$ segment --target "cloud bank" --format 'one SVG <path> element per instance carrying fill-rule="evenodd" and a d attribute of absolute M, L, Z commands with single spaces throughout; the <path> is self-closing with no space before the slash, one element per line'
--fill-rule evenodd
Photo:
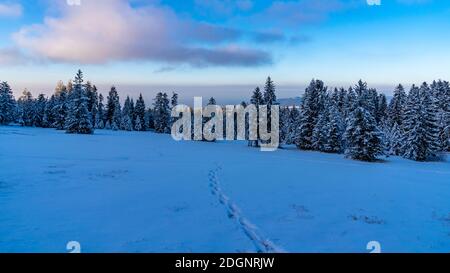
<path fill-rule="evenodd" d="M 84 0 L 80 6 L 74 6 L 64 5 L 59 7 L 61 15 L 57 17 L 46 17 L 43 23 L 25 27 L 13 35 L 13 39 L 19 47 L 25 49 L 32 55 L 55 62 L 63 62 L 87 64 L 101 64 L 116 61 L 154 61 L 168 63 L 187 63 L 194 66 L 256 66 L 272 63 L 272 56 L 268 52 L 256 48 L 239 46 L 238 43 L 246 34 L 238 30 L 180 18 L 170 9 L 160 6 L 153 5 L 141 7 L 133 7 L 127 0 Z"/>

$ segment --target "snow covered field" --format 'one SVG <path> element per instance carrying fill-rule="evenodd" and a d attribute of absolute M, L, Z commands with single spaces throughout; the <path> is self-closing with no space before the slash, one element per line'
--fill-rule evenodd
<path fill-rule="evenodd" d="M 397 158 L 389 158 L 383 163 L 364 163 L 344 159 L 342 155 L 334 155 L 288 149 L 265 153 L 240 142 L 174 142 L 169 135 L 133 132 L 118 132 L 97 130 L 94 135 L 70 135 L 50 129 L 12 127 L 0 127 L 0 252 L 67 252 L 66 245 L 69 241 L 79 241 L 83 252 L 245 252 L 268 251 L 305 252 L 368 252 L 365 247 L 369 241 L 379 241 L 383 252 L 450 252 L 450 162 L 420 163 Z"/>

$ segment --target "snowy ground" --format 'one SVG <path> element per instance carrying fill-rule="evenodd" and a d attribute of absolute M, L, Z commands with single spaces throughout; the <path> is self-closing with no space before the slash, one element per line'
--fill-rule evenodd
<path fill-rule="evenodd" d="M 0 127 L 0 252 L 65 252 L 68 241 L 80 241 L 83 252 L 245 252 L 268 251 L 305 252 L 368 252 L 365 245 L 370 241 L 380 241 L 383 252 L 450 252 L 450 162 L 418 163 L 397 158 L 389 158 L 385 163 L 365 163 L 348 160 L 342 156 L 300 151 L 293 149 L 264 153 L 240 143 L 175 142 L 169 136 L 150 133 L 98 131 L 92 136 L 69 135 L 50 129 Z"/>

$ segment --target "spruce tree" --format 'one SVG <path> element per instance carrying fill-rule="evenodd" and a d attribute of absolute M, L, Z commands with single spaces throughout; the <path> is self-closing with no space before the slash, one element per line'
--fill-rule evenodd
<path fill-rule="evenodd" d="M 354 92 L 355 92 L 358 98 L 359 98 L 365 95 L 364 94 L 368 89 L 367 83 L 362 81 L 361 78 L 357 83 L 354 88 Z"/>
<path fill-rule="evenodd" d="M 119 96 L 115 86 L 112 86 L 107 97 L 106 114 L 106 120 L 110 122 L 111 126 L 112 125 L 114 120 L 113 121 L 114 114 L 116 111 L 115 107 L 118 105 L 120 106 L 119 100 Z"/>
<path fill-rule="evenodd" d="M 393 97 L 389 104 L 387 112 L 388 112 L 388 116 L 390 121 L 391 126 L 395 123 L 400 127 L 402 126 L 403 118 L 403 114 L 404 108 L 406 104 L 406 93 L 403 86 L 399 84 L 394 91 Z"/>
<path fill-rule="evenodd" d="M 377 91 L 374 89 L 370 89 L 367 87 L 367 83 L 362 81 L 363 80 L 359 80 L 359 82 L 355 85 L 354 89 L 356 94 L 356 107 L 362 107 L 368 111 L 375 119 L 376 117 L 377 112 L 378 98 Z"/>
<path fill-rule="evenodd" d="M 99 99 L 97 87 L 94 85 L 90 85 L 92 84 L 88 81 L 85 86 L 88 99 L 88 110 L 91 115 L 90 117 L 91 123 L 94 128 L 97 128 L 97 124 L 96 115 L 97 117 Z"/>
<path fill-rule="evenodd" d="M 259 117 L 259 107 L 263 105 L 264 105 L 264 98 L 262 93 L 261 92 L 259 87 L 256 87 L 251 97 L 250 102 L 252 104 L 256 107 L 257 111 L 257 116 Z M 248 145 L 252 147 L 259 147 L 260 136 L 259 135 L 259 118 L 257 120 L 257 129 L 256 127 L 257 133 L 257 140 L 249 140 Z"/>
<path fill-rule="evenodd" d="M 154 114 L 154 110 L 152 108 L 148 108 L 148 109 L 145 113 L 145 128 L 153 130 L 155 129 Z"/>
<path fill-rule="evenodd" d="M 449 82 L 445 82 L 445 91 L 443 115 L 441 128 L 443 128 L 441 135 L 441 140 L 444 151 L 450 152 L 450 86 Z"/>
<path fill-rule="evenodd" d="M 103 101 L 104 99 L 102 94 L 99 94 L 98 99 L 98 107 L 95 119 L 96 120 L 95 123 L 97 129 L 104 129 L 105 125 L 105 111 Z"/>
<path fill-rule="evenodd" d="M 49 128 L 54 127 L 55 119 L 54 112 L 55 114 L 54 109 L 57 103 L 55 95 L 52 95 L 45 105 L 44 114 L 43 123 L 46 128 Z"/>
<path fill-rule="evenodd" d="M 383 154 L 383 147 L 382 138 L 375 121 L 370 112 L 362 107 L 358 107 L 353 112 L 348 119 L 347 126 L 344 136 L 346 147 L 345 153 L 347 157 L 357 160 L 366 161 L 375 161 L 378 155 Z"/>
<path fill-rule="evenodd" d="M 122 110 L 122 114 L 121 127 L 122 130 L 131 131 L 134 129 L 133 124 L 133 113 L 132 113 L 134 106 L 133 108 L 132 102 L 129 96 L 128 95 L 125 101 L 124 106 Z"/>
<path fill-rule="evenodd" d="M 67 90 L 65 86 L 58 86 L 55 93 L 56 99 L 55 106 L 53 107 L 54 119 L 53 127 L 54 127 L 58 130 L 64 130 L 65 128 L 65 121 L 67 117 L 68 105 L 68 94 Z"/>
<path fill-rule="evenodd" d="M 257 107 L 264 104 L 264 100 L 263 95 L 261 92 L 259 87 L 256 87 L 252 95 L 251 100 L 250 99 L 251 104 L 253 104 Z"/>
<path fill-rule="evenodd" d="M 344 117 L 345 113 L 345 109 L 347 96 L 347 90 L 344 88 L 342 87 L 338 89 L 338 94 L 337 101 L 335 104 L 342 117 Z"/>
<path fill-rule="evenodd" d="M 440 150 L 439 133 L 439 129 L 437 119 L 438 108 L 435 100 L 434 100 L 429 87 L 425 82 L 420 88 L 413 86 L 408 96 L 404 115 L 405 119 L 403 121 L 404 138 L 403 145 L 403 155 L 405 158 L 417 161 L 424 161 L 436 159 Z"/>
<path fill-rule="evenodd" d="M 311 139 L 312 149 L 318 151 L 325 151 L 325 146 L 327 142 L 327 135 L 329 128 L 329 121 L 330 123 L 329 117 L 330 113 L 329 112 L 328 103 L 326 103 L 324 107 L 320 110 L 318 118 L 317 123 L 314 127 L 313 132 Z"/>
<path fill-rule="evenodd" d="M 145 125 L 146 124 L 145 120 L 146 112 L 146 108 L 144 100 L 142 96 L 142 94 L 140 94 L 138 100 L 136 101 L 135 110 L 136 119 L 135 124 L 135 130 L 137 126 L 137 124 L 136 123 L 139 118 L 140 127 L 139 125 L 140 129 L 138 131 L 144 131 L 146 130 Z"/>
<path fill-rule="evenodd" d="M 171 119 L 169 100 L 166 93 L 163 93 L 159 92 L 156 96 L 154 104 L 153 116 L 154 122 L 155 132 L 160 133 L 169 133 L 170 131 L 170 117 Z"/>
<path fill-rule="evenodd" d="M 389 122 L 385 121 L 384 123 L 383 121 L 383 134 L 384 138 L 385 150 L 386 154 L 391 155 L 399 156 L 403 154 L 402 136 L 401 129 L 396 122 L 392 127 Z"/>
<path fill-rule="evenodd" d="M 276 90 L 275 85 L 271 78 L 272 77 L 268 77 L 265 84 L 264 91 L 264 102 L 266 106 L 267 104 L 267 127 L 268 131 L 272 131 L 271 124 L 271 106 L 277 104 L 277 98 L 275 92 Z"/>
<path fill-rule="evenodd" d="M 306 150 L 310 150 L 313 149 L 313 133 L 316 126 L 319 120 L 319 115 L 322 110 L 324 106 L 324 99 L 326 95 L 327 89 L 322 81 L 313 79 L 310 84 L 306 89 L 302 99 L 301 112 L 300 124 L 296 135 L 296 140 L 295 142 L 298 148 Z"/>
<path fill-rule="evenodd" d="M 343 123 L 341 114 L 337 105 L 332 103 L 329 110 L 329 115 L 328 119 L 329 123 L 326 125 L 325 138 L 325 143 L 323 149 L 323 151 L 330 153 L 340 153 L 342 150 L 342 139 Z"/>
<path fill-rule="evenodd" d="M 86 134 L 92 134 L 94 130 L 91 123 L 91 119 L 90 114 L 88 110 L 88 99 L 85 88 L 83 84 L 83 75 L 80 69 L 77 73 L 74 80 L 73 89 L 69 96 L 68 113 L 65 124 L 67 133 Z"/>
<path fill-rule="evenodd" d="M 381 124 L 387 117 L 387 110 L 388 108 L 386 95 L 382 94 L 379 94 L 378 97 L 378 102 L 376 118 L 378 124 Z"/>
<path fill-rule="evenodd" d="M 23 126 L 32 126 L 34 112 L 33 109 L 34 105 L 34 101 L 31 93 L 26 89 L 25 89 L 22 94 L 19 98 L 18 101 L 19 115 L 19 123 Z"/>
<path fill-rule="evenodd" d="M 0 85 L 0 125 L 4 125 L 8 124 L 12 122 L 16 119 L 16 103 L 12 93 L 12 91 L 8 83 L 6 82 L 1 82 Z"/>
<path fill-rule="evenodd" d="M 287 136 L 286 139 L 286 144 L 291 145 L 291 144 L 295 144 L 296 138 L 297 128 L 299 127 L 300 117 L 300 112 L 297 106 L 293 105 L 290 109 L 289 111 L 288 130 Z"/>
<path fill-rule="evenodd" d="M 130 113 L 131 121 L 133 128 L 134 131 L 135 120 L 136 118 L 135 109 L 135 105 L 134 100 L 135 99 L 131 98 L 130 103 Z"/>
<path fill-rule="evenodd" d="M 208 100 L 208 104 L 206 105 L 216 105 L 217 104 L 215 99 L 216 98 L 212 97 Z"/>
<path fill-rule="evenodd" d="M 279 133 L 280 131 L 279 139 L 280 145 L 282 145 L 287 144 L 289 136 L 290 128 L 290 109 L 287 107 L 281 107 L 280 110 L 280 115 L 279 120 L 280 124 L 280 128 Z"/>
<path fill-rule="evenodd" d="M 449 142 L 450 136 L 449 132 L 450 118 L 450 87 L 449 82 L 440 80 L 438 82 L 434 81 L 432 85 L 431 84 L 432 95 L 434 99 L 437 103 L 437 117 L 438 121 L 439 133 L 440 145 L 443 151 L 449 151 Z"/>
<path fill-rule="evenodd" d="M 347 120 L 348 117 L 350 117 L 351 113 L 356 109 L 357 105 L 357 97 L 352 87 L 350 87 L 346 93 L 345 101 L 344 106 L 343 116 L 344 120 Z"/>
<path fill-rule="evenodd" d="M 269 106 L 270 106 L 276 103 L 277 98 L 276 97 L 275 90 L 275 86 L 273 80 L 272 81 L 271 77 L 268 77 L 265 84 L 264 91 L 264 103 Z"/>
<path fill-rule="evenodd" d="M 44 122 L 45 109 L 47 102 L 47 100 L 44 94 L 39 94 L 37 100 L 34 101 L 34 105 L 33 109 L 34 113 L 33 118 L 33 126 L 38 127 L 47 127 L 47 126 Z"/>
<path fill-rule="evenodd" d="M 113 106 L 114 112 L 112 117 L 112 121 L 110 124 L 112 130 L 116 131 L 120 129 L 122 124 L 122 120 L 121 107 L 120 103 L 117 99 L 115 102 L 114 108 Z"/>

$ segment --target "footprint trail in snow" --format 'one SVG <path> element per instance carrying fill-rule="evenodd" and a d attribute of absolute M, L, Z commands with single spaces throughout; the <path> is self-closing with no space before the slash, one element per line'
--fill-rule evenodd
<path fill-rule="evenodd" d="M 209 171 L 209 178 L 211 193 L 217 197 L 220 203 L 226 207 L 227 212 L 230 219 L 234 219 L 239 226 L 243 231 L 248 238 L 252 241 L 256 248 L 257 252 L 262 253 L 281 253 L 285 252 L 283 249 L 276 245 L 271 241 L 263 236 L 257 227 L 250 222 L 242 213 L 238 206 L 224 193 L 220 186 L 219 178 L 218 177 L 218 173 L 221 169 L 220 165 L 214 170 Z"/>

